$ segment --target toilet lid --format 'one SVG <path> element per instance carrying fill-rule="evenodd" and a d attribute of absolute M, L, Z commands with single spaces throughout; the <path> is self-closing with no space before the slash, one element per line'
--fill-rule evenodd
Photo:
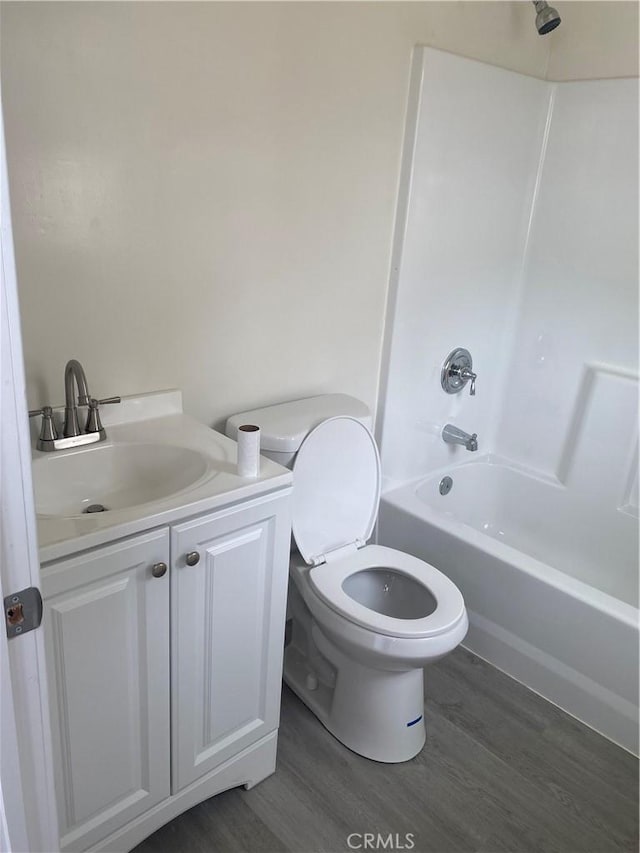
<path fill-rule="evenodd" d="M 295 541 L 305 562 L 313 565 L 323 562 L 326 554 L 350 544 L 364 544 L 371 534 L 376 520 L 380 495 L 380 460 L 374 438 L 369 430 L 359 421 L 351 417 L 339 416 L 323 422 L 310 432 L 300 447 L 293 466 L 294 478 L 292 525 Z"/>

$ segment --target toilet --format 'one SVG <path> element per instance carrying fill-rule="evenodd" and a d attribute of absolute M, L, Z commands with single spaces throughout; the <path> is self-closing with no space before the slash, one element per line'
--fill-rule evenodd
<path fill-rule="evenodd" d="M 407 761 L 419 753 L 425 743 L 423 667 L 451 652 L 464 639 L 469 625 L 463 598 L 456 585 L 432 565 L 398 550 L 369 543 L 377 517 L 381 483 L 380 458 L 371 427 L 371 413 L 361 401 L 347 395 L 332 393 L 237 414 L 227 421 L 226 434 L 234 438 L 241 423 L 254 423 L 261 427 L 261 454 L 294 469 L 292 527 L 295 544 L 291 556 L 284 672 L 285 682 L 338 740 L 356 753 L 376 761 L 392 763 Z"/>

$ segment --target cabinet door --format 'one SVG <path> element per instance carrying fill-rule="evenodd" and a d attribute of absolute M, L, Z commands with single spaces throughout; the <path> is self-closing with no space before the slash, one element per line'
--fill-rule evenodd
<path fill-rule="evenodd" d="M 62 850 L 84 850 L 169 795 L 169 570 L 161 578 L 151 575 L 154 563 L 169 563 L 169 536 L 167 528 L 44 567 L 42 574 L 47 655 L 58 805 Z"/>
<path fill-rule="evenodd" d="M 254 501 L 242 507 L 172 527 L 172 667 L 173 791 L 178 791 L 278 727 L 280 700 L 284 628 L 290 535 L 289 500 L 287 496 Z M 198 563 L 188 565 L 187 554 L 198 554 Z"/>

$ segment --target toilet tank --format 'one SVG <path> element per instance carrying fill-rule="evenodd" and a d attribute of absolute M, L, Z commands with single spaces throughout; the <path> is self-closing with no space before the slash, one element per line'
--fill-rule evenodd
<path fill-rule="evenodd" d="M 256 409 L 237 414 L 228 418 L 225 430 L 227 436 L 236 440 L 238 427 L 244 424 L 255 424 L 261 428 L 261 453 L 282 465 L 291 468 L 297 451 L 307 434 L 317 425 L 327 419 L 338 416 L 349 416 L 355 418 L 371 429 L 373 424 L 370 409 L 361 401 L 346 394 L 326 394 Z"/>

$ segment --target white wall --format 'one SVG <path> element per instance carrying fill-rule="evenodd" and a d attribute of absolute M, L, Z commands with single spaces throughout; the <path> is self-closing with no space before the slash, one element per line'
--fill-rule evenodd
<path fill-rule="evenodd" d="M 549 86 L 543 81 L 425 48 L 422 89 L 419 93 L 418 121 L 408 203 L 406 232 L 397 234 L 398 276 L 392 287 L 391 308 L 393 315 L 386 392 L 381 398 L 382 454 L 387 485 L 421 476 L 442 465 L 469 456 L 463 448 L 442 442 L 442 427 L 449 421 L 469 432 L 477 432 L 480 451 L 490 450 L 500 395 L 519 276 L 549 101 Z M 449 396 L 441 387 L 441 367 L 448 353 L 459 345 L 470 350 L 478 377 L 476 397 L 469 396 L 469 385 L 463 393 Z"/>
<path fill-rule="evenodd" d="M 329 390 L 349 392 L 375 405 L 411 50 L 421 42 L 543 77 L 552 41 L 537 37 L 530 3 L 5 3 L 0 4 L 2 82 L 30 407 L 62 401 L 64 363 L 72 356 L 84 362 L 93 394 L 100 396 L 176 386 L 183 389 L 186 409 L 209 424 L 246 407 Z"/>
<path fill-rule="evenodd" d="M 552 34 L 553 38 L 550 42 L 549 61 L 546 74 L 547 79 L 557 81 L 595 79 L 638 76 L 639 58 L 639 16 L 640 6 L 636 0 L 609 0 L 605 2 L 581 2 L 574 0 L 554 0 L 553 5 L 557 7 L 561 15 L 562 23 Z"/>

